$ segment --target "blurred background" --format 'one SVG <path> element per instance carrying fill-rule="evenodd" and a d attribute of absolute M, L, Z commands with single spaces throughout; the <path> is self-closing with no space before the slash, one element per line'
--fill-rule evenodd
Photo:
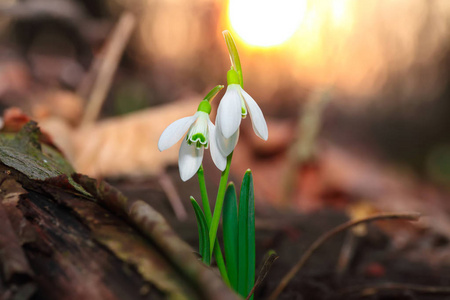
<path fill-rule="evenodd" d="M 260 105 L 269 123 L 269 141 L 263 144 L 253 135 L 249 119 L 245 122 L 235 162 L 239 178 L 247 167 L 254 169 L 261 182 L 275 180 L 277 186 L 260 192 L 260 197 L 270 202 L 290 201 L 298 191 L 303 199 L 319 194 L 339 198 L 343 191 L 363 189 L 360 184 L 372 191 L 385 187 L 391 171 L 447 189 L 450 184 L 450 99 L 449 82 L 450 60 L 450 2 L 446 0 L 320 0 L 258 0 L 190 0 L 0 0 L 0 108 L 5 114 L 6 130 L 26 115 L 38 120 L 79 171 L 94 176 L 145 176 L 159 174 L 169 165 L 176 165 L 178 149 L 174 147 L 166 152 L 158 153 L 156 143 L 162 130 L 175 119 L 192 114 L 198 102 L 214 85 L 226 83 L 226 72 L 230 65 L 222 31 L 227 28 L 234 36 L 241 57 L 245 89 Z M 213 178 L 219 174 L 210 166 Z M 214 100 L 216 106 L 223 92 Z"/>
<path fill-rule="evenodd" d="M 323 290 L 350 285 L 387 279 L 407 283 L 449 285 L 450 245 L 450 8 L 450 0 L 75 0 L 0 0 L 0 111 L 3 115 L 1 132 L 16 132 L 30 119 L 36 120 L 45 134 L 45 141 L 60 149 L 78 172 L 100 179 L 105 178 L 131 199 L 143 199 L 162 213 L 180 236 L 197 248 L 197 231 L 188 196 L 200 199 L 196 176 L 184 184 L 179 177 L 177 165 L 179 144 L 159 153 L 157 147 L 158 139 L 165 128 L 175 120 L 194 114 L 200 100 L 216 85 L 225 84 L 230 62 L 222 31 L 226 29 L 233 34 L 242 62 L 244 88 L 259 104 L 267 120 L 270 138 L 265 143 L 254 134 L 249 117 L 242 122 L 239 142 L 234 154 L 230 177 L 238 186 L 246 169 L 251 168 L 254 173 L 258 263 L 267 249 L 275 249 L 280 256 L 260 294 L 273 290 L 274 286 L 311 242 L 324 232 L 348 219 L 359 219 L 378 212 L 421 212 L 424 217 L 414 225 L 394 222 L 356 228 L 343 239 L 327 245 L 310 266 L 291 286 L 321 294 L 313 299 L 331 299 Z M 206 151 L 204 166 L 210 196 L 216 193 L 220 175 Z M 419 299 L 406 288 L 399 299 Z M 213 101 L 213 117 L 224 90 Z M 333 261 L 339 255 L 339 264 Z"/>

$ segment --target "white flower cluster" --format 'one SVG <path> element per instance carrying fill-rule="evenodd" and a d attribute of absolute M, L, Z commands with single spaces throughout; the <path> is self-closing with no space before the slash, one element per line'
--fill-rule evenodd
<path fill-rule="evenodd" d="M 248 111 L 250 114 L 253 128 L 256 134 L 264 140 L 268 140 L 268 131 L 265 119 L 261 110 L 253 98 L 243 90 L 239 83 L 239 79 L 236 71 L 232 69 L 227 74 L 228 86 L 226 92 L 220 101 L 215 122 L 216 126 L 210 121 L 209 116 L 211 109 L 210 103 L 206 100 L 201 101 L 197 111 L 193 116 L 183 118 L 176 121 L 171 124 L 165 129 L 160 138 L 158 143 L 158 147 L 160 151 L 170 148 L 184 136 L 180 149 L 178 162 L 181 180 L 186 181 L 196 174 L 201 165 L 204 153 L 204 149 L 210 148 L 213 161 L 218 169 L 224 171 L 226 167 L 226 158 L 234 149 L 238 141 L 241 119 L 246 117 Z"/>

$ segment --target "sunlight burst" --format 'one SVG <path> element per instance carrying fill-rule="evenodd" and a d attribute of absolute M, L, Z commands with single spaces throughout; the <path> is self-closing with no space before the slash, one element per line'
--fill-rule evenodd
<path fill-rule="evenodd" d="M 279 0 L 275 1 L 267 0 L 229 0 L 229 6 L 228 11 L 231 24 L 236 33 L 246 42 L 251 45 L 256 46 L 266 47 L 278 45 L 289 39 L 296 31 L 299 27 L 305 14 L 307 4 L 306 0 Z"/>

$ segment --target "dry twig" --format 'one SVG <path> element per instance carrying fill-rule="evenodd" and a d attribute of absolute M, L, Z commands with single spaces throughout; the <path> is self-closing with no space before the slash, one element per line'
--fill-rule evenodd
<path fill-rule="evenodd" d="M 159 178 L 159 182 L 170 203 L 177 218 L 180 221 L 186 220 L 187 216 L 187 212 L 175 187 L 174 184 L 168 174 L 164 171 L 160 174 Z"/>
<path fill-rule="evenodd" d="M 272 265 L 278 258 L 279 256 L 272 250 L 270 250 L 266 255 L 263 266 L 262 266 L 256 281 L 252 289 L 248 295 L 246 299 L 247 300 L 249 300 L 254 293 L 256 289 L 262 283 L 269 272 Z"/>
<path fill-rule="evenodd" d="M 290 202 L 295 191 L 295 185 L 298 170 L 308 162 L 314 159 L 316 150 L 317 138 L 319 134 L 322 123 L 322 118 L 323 112 L 330 100 L 331 96 L 331 88 L 320 88 L 315 91 L 309 96 L 305 106 L 300 109 L 300 116 L 297 127 L 296 134 L 296 142 L 290 147 L 286 171 L 283 173 L 281 202 L 291 206 Z"/>
<path fill-rule="evenodd" d="M 322 244 L 335 235 L 343 231 L 353 227 L 362 223 L 372 222 L 372 221 L 388 219 L 401 219 L 413 221 L 417 221 L 420 217 L 420 213 L 388 213 L 384 214 L 380 214 L 365 218 L 357 220 L 352 220 L 340 225 L 325 233 L 316 240 L 306 251 L 301 257 L 300 259 L 288 273 L 283 277 L 281 281 L 277 287 L 268 298 L 270 300 L 275 300 L 284 289 L 290 281 L 303 266 L 306 262 L 311 256 Z"/>
<path fill-rule="evenodd" d="M 97 77 L 94 84 L 93 89 L 90 95 L 84 115 L 81 124 L 81 126 L 94 122 L 97 118 L 112 82 L 112 80 L 123 52 L 134 28 L 136 21 L 134 15 L 129 12 L 124 12 L 117 24 L 108 43 L 102 62 L 98 66 L 98 62 L 94 62 L 93 68 L 99 68 Z"/>
<path fill-rule="evenodd" d="M 347 288 L 337 293 L 341 297 L 346 297 L 350 294 L 354 296 L 365 297 L 373 295 L 379 293 L 383 291 L 403 291 L 407 290 L 423 294 L 450 294 L 450 287 L 430 286 L 409 284 L 395 283 L 385 283 L 369 286 L 360 286 Z"/>
<path fill-rule="evenodd" d="M 342 276 L 346 271 L 353 256 L 355 251 L 355 245 L 357 241 L 357 237 L 355 235 L 352 231 L 348 231 L 345 238 L 343 245 L 342 244 L 341 250 L 336 268 L 336 274 L 339 280 L 340 280 Z"/>

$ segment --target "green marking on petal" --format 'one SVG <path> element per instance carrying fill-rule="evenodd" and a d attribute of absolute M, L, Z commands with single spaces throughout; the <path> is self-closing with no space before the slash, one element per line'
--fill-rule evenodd
<path fill-rule="evenodd" d="M 208 148 L 208 143 L 203 143 L 199 141 L 196 141 L 196 148 L 199 149 L 203 147 L 206 149 Z"/>
<path fill-rule="evenodd" d="M 199 142 L 203 144 L 206 144 L 206 137 L 201 133 L 196 133 L 190 137 L 190 140 L 193 142 Z"/>
<path fill-rule="evenodd" d="M 241 105 L 241 116 L 244 120 L 246 118 L 248 111 L 247 113 L 247 108 L 245 103 L 244 98 L 241 92 L 240 91 Z"/>
<path fill-rule="evenodd" d="M 247 115 L 247 111 L 245 107 L 241 107 L 241 112 L 242 118 L 244 118 L 245 119 Z"/>
<path fill-rule="evenodd" d="M 208 101 L 201 101 L 206 103 L 206 105 L 199 105 L 199 110 L 196 114 L 197 119 L 191 127 L 187 135 L 187 143 L 190 145 L 194 144 L 198 149 L 203 148 L 201 147 L 207 148 L 209 135 L 208 128 L 208 122 L 209 118 L 208 113 L 200 109 L 202 109 L 210 107 Z"/>

